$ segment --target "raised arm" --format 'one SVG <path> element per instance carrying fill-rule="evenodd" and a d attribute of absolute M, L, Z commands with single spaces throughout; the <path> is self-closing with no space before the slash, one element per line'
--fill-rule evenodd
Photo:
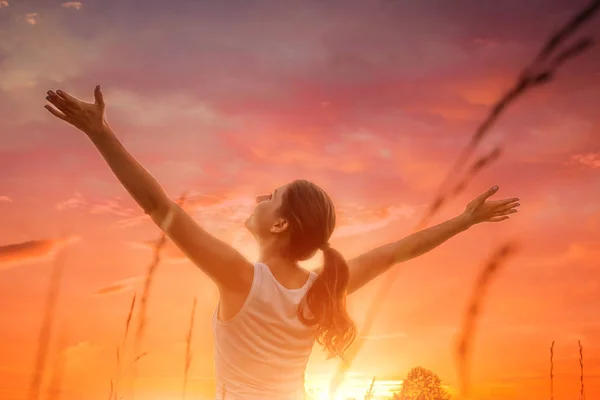
<path fill-rule="evenodd" d="M 457 234 L 466 230 L 475 224 L 482 222 L 499 222 L 509 218 L 508 214 L 517 212 L 516 207 L 519 207 L 518 198 L 513 198 L 494 201 L 485 201 L 497 191 L 499 187 L 495 186 L 482 194 L 469 203 L 463 213 L 454 218 L 429 228 L 419 231 L 399 240 L 374 249 L 348 261 L 350 276 L 348 291 L 349 294 L 357 290 L 398 263 L 404 262 L 430 251 Z"/>
<path fill-rule="evenodd" d="M 208 233 L 202 228 L 182 209 L 167 196 L 157 181 L 133 158 L 116 137 L 104 119 L 105 106 L 100 88 L 96 86 L 95 93 L 95 104 L 84 103 L 62 91 L 49 91 L 46 98 L 55 108 L 46 104 L 45 108 L 55 116 L 73 125 L 85 133 L 92 141 L 121 183 L 139 205 L 182 251 L 223 290 L 238 292 L 247 291 L 252 284 L 253 270 L 252 265 L 236 250 Z"/>

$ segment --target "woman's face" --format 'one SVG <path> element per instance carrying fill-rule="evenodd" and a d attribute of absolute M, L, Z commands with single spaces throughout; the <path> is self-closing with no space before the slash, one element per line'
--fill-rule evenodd
<path fill-rule="evenodd" d="M 278 211 L 282 203 L 282 196 L 287 187 L 285 185 L 274 190 L 271 194 L 261 195 L 256 198 L 256 205 L 254 211 L 245 222 L 246 228 L 256 237 L 261 237 L 267 235 L 271 232 L 271 229 L 279 216 Z"/>

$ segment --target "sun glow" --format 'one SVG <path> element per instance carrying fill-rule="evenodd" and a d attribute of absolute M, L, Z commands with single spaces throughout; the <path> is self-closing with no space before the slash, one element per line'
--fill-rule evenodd
<path fill-rule="evenodd" d="M 356 379 L 347 379 L 338 389 L 334 397 L 329 394 L 329 380 L 323 381 L 313 381 L 307 383 L 307 391 L 309 399 L 314 400 L 336 400 L 363 399 L 371 384 L 371 380 L 369 380 L 354 378 Z M 401 387 L 402 381 L 398 380 L 386 380 L 378 381 L 376 380 L 374 384 L 374 399 L 387 399 L 391 398 L 394 392 L 398 392 Z"/>

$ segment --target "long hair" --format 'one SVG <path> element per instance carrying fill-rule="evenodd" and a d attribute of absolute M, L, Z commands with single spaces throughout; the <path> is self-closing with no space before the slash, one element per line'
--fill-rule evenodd
<path fill-rule="evenodd" d="M 336 250 L 329 247 L 329 239 L 335 227 L 336 219 L 334 206 L 329 196 L 318 186 L 306 180 L 296 180 L 289 185 L 283 194 L 280 212 L 283 218 L 287 219 L 289 226 L 289 241 L 286 251 L 291 258 L 301 261 L 311 258 L 320 248 L 323 252 L 323 267 L 298 309 L 298 317 L 304 324 L 315 328 L 317 342 L 325 348 L 329 358 L 337 356 L 343 359 L 343 354 L 356 338 L 356 327 L 346 310 L 346 298 L 349 279 L 349 269 L 344 257 Z"/>

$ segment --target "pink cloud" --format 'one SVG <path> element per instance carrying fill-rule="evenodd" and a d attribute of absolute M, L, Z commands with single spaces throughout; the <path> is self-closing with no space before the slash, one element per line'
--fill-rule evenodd
<path fill-rule="evenodd" d="M 192 194 L 187 197 L 183 208 L 188 212 L 194 215 L 200 216 L 204 221 L 209 221 L 217 214 L 221 214 L 225 216 L 225 220 L 232 219 L 239 221 L 245 215 L 250 215 L 251 207 L 254 203 L 254 198 L 247 196 L 238 199 L 231 188 L 223 191 L 204 194 Z M 149 216 L 140 212 L 136 213 L 131 210 L 131 213 L 125 213 L 121 211 L 114 212 L 115 215 L 124 216 L 125 218 L 118 220 L 115 224 L 116 227 L 123 228 L 127 228 L 139 225 L 145 221 L 151 221 Z M 242 210 L 235 211 L 236 208 L 240 209 L 241 206 Z M 177 202 L 178 198 L 172 199 Z"/>
<path fill-rule="evenodd" d="M 7 7 L 9 6 L 9 4 L 8 0 L 0 0 L 0 8 Z"/>
<path fill-rule="evenodd" d="M 0 202 L 6 202 L 11 203 L 12 201 L 12 199 L 10 197 L 6 196 L 0 196 Z"/>
<path fill-rule="evenodd" d="M 60 210 L 79 208 L 83 207 L 87 205 L 87 203 L 83 197 L 80 193 L 74 193 L 76 194 L 72 197 L 64 201 L 59 202 L 55 207 L 57 210 L 62 211 Z"/>
<path fill-rule="evenodd" d="M 584 167 L 595 169 L 596 168 L 600 168 L 600 153 L 586 153 L 584 154 L 577 154 L 573 155 L 571 161 Z"/>
<path fill-rule="evenodd" d="M 68 1 L 61 4 L 61 7 L 71 9 L 79 10 L 82 8 L 83 4 L 82 2 L 78 1 Z"/>
<path fill-rule="evenodd" d="M 39 18 L 39 14 L 37 13 L 26 13 L 25 16 L 24 20 L 29 24 L 32 25 L 36 25 L 38 22 Z"/>
<path fill-rule="evenodd" d="M 150 217 L 145 214 L 141 214 L 143 215 L 134 216 L 121 219 L 114 223 L 114 226 L 118 228 L 128 228 L 140 225 L 142 223 L 145 221 L 151 221 Z"/>
<path fill-rule="evenodd" d="M 123 206 L 122 202 L 120 198 L 104 200 L 94 203 L 88 202 L 81 193 L 75 193 L 74 196 L 66 200 L 60 202 L 54 207 L 60 211 L 70 209 L 81 209 L 85 210 L 91 214 L 110 214 L 122 217 L 131 217 L 135 214 L 133 209 Z"/>
<path fill-rule="evenodd" d="M 460 144 L 460 140 L 440 145 L 433 132 L 453 135 L 453 124 L 459 125 L 482 114 L 482 105 L 489 105 L 495 94 L 501 91 L 508 73 L 502 70 L 508 62 L 486 75 L 480 71 L 465 73 L 449 67 L 442 78 L 436 78 L 418 69 L 420 61 L 393 47 L 403 47 L 385 39 L 381 49 L 372 49 L 361 58 L 354 45 L 362 49 L 396 28 L 384 17 L 380 32 L 370 32 L 367 38 L 352 36 L 354 43 L 343 35 L 356 27 L 339 20 L 324 49 L 318 41 L 319 34 L 315 33 L 300 41 L 294 40 L 303 63 L 303 73 L 310 73 L 311 85 L 302 86 L 298 74 L 299 70 L 282 57 L 288 53 L 278 47 L 281 57 L 271 56 L 273 64 L 262 64 L 269 71 L 260 71 L 261 85 L 277 83 L 277 91 L 273 93 L 254 87 L 246 93 L 243 89 L 232 98 L 217 90 L 220 73 L 228 68 L 237 70 L 235 84 L 245 89 L 250 86 L 247 76 L 253 74 L 260 65 L 250 62 L 241 70 L 233 52 L 227 56 L 226 68 L 206 60 L 210 68 L 193 72 L 195 81 L 188 76 L 194 68 L 182 70 L 175 82 L 167 81 L 168 87 L 156 87 L 157 92 L 167 91 L 167 99 L 179 107 L 150 104 L 145 96 L 146 82 L 139 81 L 137 90 L 131 82 L 139 77 L 125 77 L 119 90 L 111 89 L 114 96 L 107 96 L 110 108 L 125 121 L 129 115 L 133 125 L 147 122 L 149 113 L 159 126 L 182 117 L 201 125 L 217 118 L 219 123 L 235 120 L 242 128 L 228 129 L 228 135 L 239 129 L 244 138 L 230 141 L 225 135 L 215 136 L 220 142 L 216 147 L 204 145 L 207 136 L 196 133 L 194 137 L 182 134 L 180 126 L 172 128 L 179 134 L 177 140 L 153 139 L 161 135 L 139 135 L 134 132 L 128 137 L 134 148 L 160 147 L 162 152 L 172 157 L 181 147 L 191 154 L 199 152 L 194 147 L 215 149 L 206 157 L 198 157 L 202 162 L 213 165 L 199 167 L 196 172 L 188 167 L 190 180 L 202 170 L 207 176 L 201 179 L 215 181 L 212 170 L 220 172 L 223 181 L 238 185 L 243 178 L 249 182 L 259 168 L 258 177 L 272 175 L 274 183 L 294 174 L 315 176 L 336 181 L 338 186 L 349 186 L 352 182 L 373 192 L 373 197 L 393 187 L 390 181 L 401 179 L 418 190 L 432 188 L 442 177 L 445 158 Z M 342 122 L 351 129 L 364 124 L 374 137 L 381 138 L 381 145 L 354 143 L 339 140 Z M 462 58 L 450 37 L 442 52 L 457 64 Z M 250 26 L 240 27 L 257 45 L 269 40 L 269 35 L 252 31 Z M 180 179 L 179 169 L 165 168 L 163 181 Z M 390 113 L 412 116 L 410 124 L 391 117 Z M 368 59 L 389 51 L 390 56 L 372 64 Z M 201 95 L 182 82 L 192 82 L 203 89 Z M 408 143 L 395 143 L 398 137 L 420 137 Z M 428 56 L 441 48 L 438 43 L 425 50 Z M 280 69 L 275 83 L 268 73 L 276 67 Z M 404 69 L 423 72 L 420 76 L 403 75 Z M 364 76 L 353 69 L 357 64 L 366 66 Z M 291 35 L 284 26 L 272 26 L 275 30 Z M 127 58 L 127 43 L 117 49 Z M 256 116 L 250 125 L 240 124 L 252 115 Z M 493 39 L 499 43 L 497 51 L 506 51 L 501 40 Z M 438 117 L 437 129 L 427 125 Z M 375 179 L 382 171 L 386 172 L 386 178 Z M 190 64 L 195 66 L 201 61 L 190 58 Z M 400 65 L 392 61 L 398 58 L 407 62 Z M 205 80 L 210 80 L 207 91 L 203 86 Z M 351 70 L 348 76 L 337 72 L 346 72 L 345 67 Z M 325 29 L 324 20 L 320 21 L 319 29 Z M 229 159 L 226 166 L 221 165 L 223 159 Z M 276 166 L 278 171 L 264 171 Z M 415 126 L 419 118 L 422 126 Z M 339 62 L 345 56 L 347 63 Z M 220 159 L 212 164 L 213 157 Z"/>
<path fill-rule="evenodd" d="M 33 240 L 25 242 L 0 246 L 0 268 L 4 268 L 28 262 L 45 261 L 49 259 L 55 255 L 57 251 L 64 247 L 79 241 L 79 238 L 75 236 L 58 239 L 40 240 Z"/>
<path fill-rule="evenodd" d="M 243 226 L 243 222 L 252 212 L 255 202 L 255 198 L 249 195 L 245 196 L 239 196 L 228 190 L 224 190 L 219 194 L 196 195 L 192 194 L 186 201 L 183 208 L 202 224 L 204 227 L 214 231 L 225 232 L 231 228 L 236 226 Z M 127 227 L 134 226 L 144 221 L 150 221 L 148 215 L 135 215 L 118 221 L 117 225 L 121 227 Z"/>
<path fill-rule="evenodd" d="M 111 214 L 119 216 L 124 217 L 130 216 L 134 214 L 134 210 L 129 208 L 125 208 L 119 201 L 115 200 L 108 200 L 99 204 L 92 205 L 89 210 L 91 214 Z"/>
<path fill-rule="evenodd" d="M 172 125 L 174 121 L 184 121 L 188 123 L 192 123 L 197 127 L 215 127 L 219 125 L 227 126 L 229 122 L 216 112 L 209 103 L 200 101 L 186 93 L 169 93 L 159 98 L 153 98 L 147 97 L 137 92 L 121 89 L 106 89 L 104 95 L 113 113 L 127 120 L 130 124 L 142 127 L 155 127 Z"/>
<path fill-rule="evenodd" d="M 346 206 L 337 206 L 338 221 L 338 226 L 334 232 L 333 238 L 341 238 L 369 233 L 385 227 L 402 219 L 407 219 L 413 217 L 416 212 L 415 207 L 407 205 L 391 206 L 380 207 L 376 206 Z"/>

